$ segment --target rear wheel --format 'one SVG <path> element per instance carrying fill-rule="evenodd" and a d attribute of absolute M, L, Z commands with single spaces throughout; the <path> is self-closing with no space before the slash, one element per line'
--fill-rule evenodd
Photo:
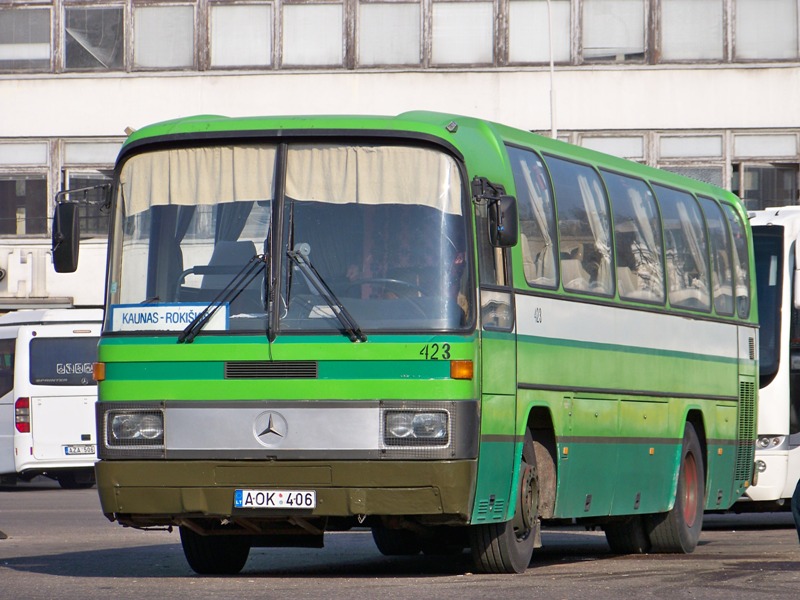
<path fill-rule="evenodd" d="M 59 472 L 56 478 L 60 486 L 64 489 L 87 489 L 92 487 L 95 483 L 94 471 L 90 469 L 84 470 L 75 470 Z"/>
<path fill-rule="evenodd" d="M 470 528 L 470 544 L 475 567 L 478 571 L 486 573 L 521 573 L 527 570 L 538 535 L 539 520 L 538 509 L 538 481 L 532 435 L 527 430 L 519 470 L 519 481 L 516 512 L 513 518 L 508 522 L 476 525 Z"/>
<path fill-rule="evenodd" d="M 609 545 L 612 551 L 616 554 L 643 554 L 649 551 L 651 546 L 643 520 L 640 516 L 636 515 L 620 521 L 606 524 L 603 528 Z"/>
<path fill-rule="evenodd" d="M 379 551 L 386 556 L 400 556 L 417 555 L 422 549 L 421 539 L 414 532 L 403 529 L 391 529 L 387 528 L 382 525 L 377 525 L 372 528 L 372 533 L 373 539 Z"/>
<path fill-rule="evenodd" d="M 648 535 L 653 552 L 666 553 L 690 553 L 695 549 L 701 533 L 705 498 L 705 474 L 702 450 L 695 428 L 691 423 L 686 423 L 682 447 L 680 469 L 674 506 L 669 512 L 651 516 L 648 520 Z"/>
<path fill-rule="evenodd" d="M 192 570 L 201 575 L 230 575 L 240 573 L 248 558 L 250 549 L 250 539 L 246 536 L 219 535 L 203 536 L 181 525 L 180 530 L 181 542 L 186 559 Z"/>

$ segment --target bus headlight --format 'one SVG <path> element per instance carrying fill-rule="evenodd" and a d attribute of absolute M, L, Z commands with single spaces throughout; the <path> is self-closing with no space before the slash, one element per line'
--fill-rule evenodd
<path fill-rule="evenodd" d="M 107 442 L 109 446 L 148 445 L 154 445 L 163 444 L 164 438 L 164 423 L 162 411 L 110 411 L 108 415 Z"/>
<path fill-rule="evenodd" d="M 784 440 L 784 436 L 776 435 L 765 435 L 758 437 L 756 444 L 757 449 L 762 450 L 776 449 L 783 444 Z"/>
<path fill-rule="evenodd" d="M 447 445 L 449 441 L 448 413 L 444 411 L 426 411 L 422 412 L 410 411 L 387 411 L 385 414 L 384 441 L 386 445 Z"/>

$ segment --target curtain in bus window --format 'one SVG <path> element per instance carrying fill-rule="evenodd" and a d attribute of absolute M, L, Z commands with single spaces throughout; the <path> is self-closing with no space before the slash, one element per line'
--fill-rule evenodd
<path fill-rule="evenodd" d="M 559 233 L 559 250 L 562 281 L 565 289 L 605 295 L 613 293 L 614 289 L 611 276 L 610 229 L 607 202 L 596 172 L 591 167 L 546 155 L 545 161 L 550 171 L 554 185 Z"/>
<path fill-rule="evenodd" d="M 734 314 L 733 297 L 732 274 L 730 239 L 727 225 L 720 207 L 712 199 L 700 197 L 701 206 L 705 215 L 708 227 L 712 264 L 712 285 L 715 310 L 722 315 L 730 315 Z"/>
<path fill-rule="evenodd" d="M 597 260 L 597 272 L 594 284 L 598 292 L 610 294 L 614 291 L 611 282 L 611 265 L 610 236 L 605 199 L 598 180 L 594 178 L 591 185 L 585 175 L 579 175 L 578 180 L 590 228 L 595 240 L 595 250 L 598 255 Z"/>
<path fill-rule="evenodd" d="M 531 285 L 552 286 L 556 285 L 556 259 L 551 232 L 554 228 L 553 204 L 546 174 L 540 159 L 535 153 L 515 148 L 508 148 L 512 160 L 511 164 L 516 186 L 521 232 L 521 247 L 523 258 L 523 268 L 527 282 Z"/>
<path fill-rule="evenodd" d="M 315 147 L 291 146 L 288 155 L 286 193 L 290 198 L 301 200 L 313 200 L 336 203 L 428 205 L 449 214 L 462 215 L 460 180 L 456 163 L 452 158 L 442 152 L 415 147 L 329 146 L 320 145 Z"/>
<path fill-rule="evenodd" d="M 141 154 L 133 157 L 124 164 L 120 176 L 120 191 L 127 216 L 136 215 L 155 205 L 213 205 L 226 202 L 272 200 L 273 191 L 274 167 L 276 151 L 275 147 L 251 146 L 215 146 L 207 147 L 165 150 Z"/>
<path fill-rule="evenodd" d="M 616 258 L 616 271 L 620 297 L 632 300 L 663 303 L 665 295 L 661 232 L 661 224 L 653 193 L 644 181 L 613 173 L 603 171 L 602 176 L 605 181 L 613 208 Z"/>
<path fill-rule="evenodd" d="M 667 188 L 656 186 L 664 220 L 665 241 L 670 304 L 675 306 L 703 310 L 710 310 L 710 298 L 707 262 L 707 243 L 703 216 L 693 196 Z"/>
<path fill-rule="evenodd" d="M 748 318 L 750 309 L 750 284 L 749 257 L 746 233 L 739 217 L 731 205 L 723 204 L 723 208 L 733 235 L 733 251 L 735 271 L 735 292 L 737 308 L 737 313 L 740 318 Z"/>

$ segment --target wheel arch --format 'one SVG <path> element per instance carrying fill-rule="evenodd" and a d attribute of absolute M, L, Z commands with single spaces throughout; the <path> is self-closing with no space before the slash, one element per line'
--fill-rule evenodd
<path fill-rule="evenodd" d="M 709 472 L 708 465 L 708 448 L 705 423 L 702 411 L 699 409 L 691 409 L 687 414 L 685 421 L 685 423 L 691 423 L 693 426 L 700 442 L 701 452 L 705 477 L 705 482 L 707 485 Z"/>
<path fill-rule="evenodd" d="M 533 439 L 536 461 L 539 495 L 539 514 L 542 519 L 548 519 L 554 516 L 558 475 L 557 466 L 557 448 L 555 432 L 552 416 L 548 407 L 544 406 L 533 406 L 528 414 L 527 421 L 527 427 L 531 432 Z"/>

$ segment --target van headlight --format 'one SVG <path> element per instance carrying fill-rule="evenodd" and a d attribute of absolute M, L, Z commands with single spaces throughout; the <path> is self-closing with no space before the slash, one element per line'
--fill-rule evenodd
<path fill-rule="evenodd" d="M 136 411 L 129 411 L 108 411 L 107 416 L 106 443 L 110 446 L 145 446 L 160 445 L 164 443 L 164 421 L 163 414 L 160 410 Z"/>
<path fill-rule="evenodd" d="M 449 444 L 449 420 L 447 411 L 385 411 L 384 416 L 384 444 L 394 446 L 445 445 Z"/>

